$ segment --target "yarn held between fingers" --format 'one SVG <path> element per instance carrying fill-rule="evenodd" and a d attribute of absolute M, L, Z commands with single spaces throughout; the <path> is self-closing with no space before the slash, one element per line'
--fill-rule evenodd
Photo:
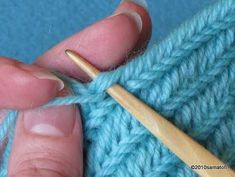
<path fill-rule="evenodd" d="M 74 95 L 62 98 L 57 98 L 43 106 L 54 106 L 75 104 L 80 104 L 83 122 L 85 159 L 85 176 L 92 177 L 106 177 L 113 176 L 117 177 L 166 176 L 178 177 L 198 176 L 159 141 L 155 138 L 134 118 L 105 93 L 105 90 L 113 84 L 118 83 L 156 110 L 174 124 L 196 140 L 232 168 L 235 168 L 235 41 L 235 0 L 222 0 L 201 12 L 172 33 L 168 38 L 153 47 L 137 58 L 113 71 L 101 73 L 95 80 L 85 85 L 59 73 L 59 77 L 73 90 Z M 13 136 L 14 126 L 17 116 L 17 111 L 10 111 L 4 121 L 0 126 L 0 142 L 8 140 L 2 159 L 0 167 L 0 177 L 7 175 L 7 165 Z"/>

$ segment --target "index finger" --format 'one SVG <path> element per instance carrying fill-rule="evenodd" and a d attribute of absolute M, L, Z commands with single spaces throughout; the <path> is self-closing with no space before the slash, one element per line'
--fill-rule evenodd
<path fill-rule="evenodd" d="M 131 1 L 124 1 L 117 9 L 114 16 L 109 17 L 102 20 L 85 29 L 78 33 L 63 41 L 59 44 L 51 49 L 39 58 L 36 63 L 44 67 L 60 71 L 66 74 L 77 78 L 83 80 L 87 80 L 88 78 L 85 73 L 84 73 L 71 62 L 63 52 L 67 49 L 72 49 L 77 52 L 95 66 L 101 70 L 107 70 L 116 67 L 125 61 L 130 53 L 135 50 L 138 50 L 148 43 L 147 42 L 151 34 L 151 21 L 148 13 L 145 7 L 142 6 Z"/>

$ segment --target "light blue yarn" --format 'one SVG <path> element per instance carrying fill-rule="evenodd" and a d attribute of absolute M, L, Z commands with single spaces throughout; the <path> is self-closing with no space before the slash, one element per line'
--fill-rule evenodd
<path fill-rule="evenodd" d="M 57 98 L 44 106 L 68 105 L 75 103 L 80 103 L 83 121 L 85 152 L 85 176 L 92 177 L 105 177 L 109 176 L 122 177 L 151 177 L 155 176 L 166 177 L 188 177 L 198 176 L 154 137 L 128 113 L 123 109 L 103 91 L 114 83 L 118 83 L 139 97 L 204 146 L 231 167 L 235 169 L 235 42 L 235 0 L 223 0 L 205 10 L 183 25 L 166 39 L 148 51 L 143 55 L 114 71 L 103 73 L 95 80 L 89 84 L 82 84 L 72 79 L 62 75 L 59 76 L 70 86 L 75 95 L 64 98 Z M 6 137 L 8 129 L 10 131 L 8 136 L 9 142 L 3 155 L 0 176 L 6 176 L 7 162 L 9 155 L 13 133 L 11 126 L 15 123 L 17 111 L 9 113 L 0 128 L 0 143 Z"/>

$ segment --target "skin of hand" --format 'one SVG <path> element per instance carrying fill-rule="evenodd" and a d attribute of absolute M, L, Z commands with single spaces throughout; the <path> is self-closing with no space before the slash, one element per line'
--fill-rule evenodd
<path fill-rule="evenodd" d="M 71 61 L 67 57 L 63 52 L 67 49 L 71 49 L 75 50 L 95 66 L 101 70 L 108 70 L 116 67 L 126 61 L 128 55 L 133 55 L 138 51 L 144 49 L 151 35 L 151 21 L 146 8 L 134 2 L 125 0 L 121 3 L 112 16 L 106 18 L 90 26 L 78 33 L 63 41 L 40 57 L 36 61 L 33 65 L 27 65 L 12 59 L 0 57 L 0 109 L 0 123 L 5 115 L 5 109 L 13 108 L 21 111 L 16 124 L 14 141 L 8 167 L 8 176 L 13 177 L 30 177 L 34 176 L 57 177 L 81 177 L 83 173 L 82 146 L 82 133 L 81 120 L 79 111 L 75 105 L 44 108 L 37 108 L 57 96 L 64 96 L 70 94 L 69 89 L 65 86 L 61 80 L 49 72 L 49 70 L 56 70 L 85 82 L 89 80 L 87 76 Z"/>

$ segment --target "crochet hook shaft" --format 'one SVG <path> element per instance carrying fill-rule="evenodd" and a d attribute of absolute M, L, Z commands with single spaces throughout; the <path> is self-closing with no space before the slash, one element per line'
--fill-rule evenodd
<path fill-rule="evenodd" d="M 175 154 L 190 167 L 201 176 L 208 177 L 235 177 L 234 171 L 229 168 L 221 161 L 213 155 L 206 149 L 167 120 L 133 95 L 117 84 L 113 84 L 112 86 L 107 89 L 107 93 L 113 98 L 125 109 L 133 115 L 144 126 L 156 137 L 164 144 Z M 65 54 L 66 53 L 70 59 L 84 71 L 93 79 L 99 75 L 100 71 L 94 67 L 84 59 L 75 52 L 71 50 L 66 50 Z M 205 169 L 205 167 L 210 167 L 212 166 L 225 167 L 225 169 L 215 170 L 217 169 Z"/>

